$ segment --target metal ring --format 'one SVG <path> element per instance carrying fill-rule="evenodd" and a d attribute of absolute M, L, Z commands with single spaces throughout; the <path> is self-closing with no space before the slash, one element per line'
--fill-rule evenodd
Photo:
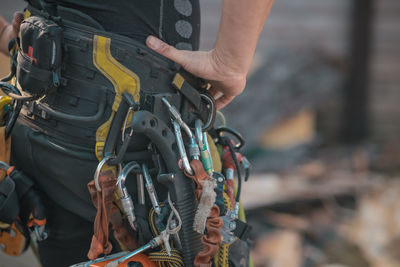
<path fill-rule="evenodd" d="M 99 181 L 98 181 L 100 173 L 104 165 L 108 161 L 116 157 L 112 155 L 107 155 L 109 156 L 105 156 L 99 163 L 96 169 L 94 176 L 95 188 L 96 186 L 97 191 L 101 191 L 100 184 L 99 186 Z"/>
<path fill-rule="evenodd" d="M 245 142 L 244 139 L 240 133 L 234 129 L 226 126 L 221 126 L 216 129 L 215 130 L 219 136 L 222 132 L 226 132 L 233 135 L 235 137 L 236 137 L 239 142 L 239 143 L 234 145 L 235 148 L 238 149 L 239 149 L 244 146 Z"/>
<path fill-rule="evenodd" d="M 215 103 L 212 98 L 212 97 L 206 94 L 203 93 L 199 95 L 204 99 L 210 104 L 210 108 L 211 110 L 208 117 L 207 121 L 202 127 L 202 131 L 207 131 L 212 125 L 213 122 L 215 118 L 216 112 L 216 108 Z"/>
<path fill-rule="evenodd" d="M 121 139 L 123 143 L 125 138 L 125 134 L 128 118 L 131 113 L 132 112 L 134 111 L 133 107 L 129 107 L 129 108 L 125 117 L 122 133 Z M 129 134 L 131 137 L 133 134 L 133 130 L 132 128 Z"/>

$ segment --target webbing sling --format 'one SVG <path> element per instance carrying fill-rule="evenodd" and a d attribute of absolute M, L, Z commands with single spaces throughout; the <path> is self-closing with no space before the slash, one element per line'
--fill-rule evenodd
<path fill-rule="evenodd" d="M 112 106 L 112 112 L 108 120 L 100 126 L 96 132 L 96 138 L 95 153 L 100 162 L 103 158 L 103 151 L 111 123 L 122 101 L 122 94 L 126 92 L 132 95 L 135 101 L 139 101 L 140 83 L 139 77 L 129 69 L 125 67 L 112 57 L 110 48 L 112 39 L 97 35 L 93 36 L 93 64 L 112 84 L 115 91 L 115 97 Z M 88 186 L 92 189 L 91 195 L 97 195 L 97 200 L 93 202 L 97 208 L 97 213 L 94 224 L 94 233 L 88 255 L 90 259 L 94 260 L 102 253 L 109 254 L 111 250 L 111 245 L 108 240 L 108 227 L 112 217 L 111 210 L 116 207 L 113 203 L 112 199 L 115 189 L 116 174 L 114 166 L 105 166 L 101 171 L 100 177 L 107 176 L 111 183 L 108 189 L 102 188 L 102 192 L 99 191 L 95 193 L 94 181 L 90 182 Z M 106 198 L 104 194 L 108 195 Z"/>
<path fill-rule="evenodd" d="M 116 93 L 112 108 L 113 111 L 110 117 L 105 123 L 100 126 L 96 132 L 96 145 L 95 150 L 96 156 L 100 161 L 102 158 L 102 154 L 106 138 L 113 118 L 121 102 L 123 93 L 127 92 L 131 94 L 136 102 L 138 102 L 140 97 L 140 78 L 133 72 L 118 62 L 111 54 L 110 45 L 111 47 L 111 39 L 98 35 L 94 35 L 93 46 L 93 64 L 112 84 Z"/>

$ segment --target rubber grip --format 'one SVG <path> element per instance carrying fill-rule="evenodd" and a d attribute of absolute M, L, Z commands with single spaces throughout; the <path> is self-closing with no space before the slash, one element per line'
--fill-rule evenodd
<path fill-rule="evenodd" d="M 182 227 L 179 233 L 182 244 L 182 250 L 185 266 L 194 266 L 194 258 L 203 246 L 201 242 L 201 235 L 193 230 L 193 224 L 196 207 L 194 192 L 194 185 L 193 181 L 185 176 L 183 171 L 179 170 L 177 164 L 178 160 L 176 146 L 175 136 L 165 123 L 153 114 L 144 110 L 142 110 L 135 113 L 131 122 L 131 126 L 134 132 L 141 133 L 147 136 L 156 146 L 160 152 L 169 172 L 174 173 L 174 178 L 172 182 L 166 184 L 170 193 L 172 199 L 182 219 Z"/>

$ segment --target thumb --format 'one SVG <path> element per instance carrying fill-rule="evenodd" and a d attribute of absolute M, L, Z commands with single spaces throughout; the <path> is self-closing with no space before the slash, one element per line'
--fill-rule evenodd
<path fill-rule="evenodd" d="M 179 50 L 172 46 L 168 44 L 153 36 L 149 36 L 146 40 L 146 45 L 153 50 L 171 60 L 175 62 L 184 67 L 190 62 L 189 52 L 191 52 L 192 51 Z"/>

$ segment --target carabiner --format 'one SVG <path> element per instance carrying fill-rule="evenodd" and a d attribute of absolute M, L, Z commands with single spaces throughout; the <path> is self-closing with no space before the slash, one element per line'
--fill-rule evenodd
<path fill-rule="evenodd" d="M 186 152 L 183 141 L 180 128 L 179 123 L 175 121 L 173 121 L 174 131 L 177 143 L 179 153 L 182 160 L 183 164 L 185 170 L 188 174 L 193 175 L 194 173 L 190 165 Z"/>
<path fill-rule="evenodd" d="M 117 185 L 121 196 L 120 198 L 123 210 L 127 217 L 128 221 L 132 228 L 132 229 L 136 231 L 137 227 L 136 226 L 136 217 L 134 211 L 134 205 L 131 197 L 126 187 L 125 186 L 126 179 L 128 175 L 132 170 L 136 168 L 140 170 L 140 165 L 137 163 L 132 161 L 127 164 L 122 170 L 119 176 L 118 175 Z"/>
<path fill-rule="evenodd" d="M 228 133 L 232 135 L 236 138 L 239 143 L 238 143 L 233 146 L 237 149 L 239 149 L 244 146 L 245 142 L 243 137 L 239 132 L 234 129 L 230 127 L 225 126 L 221 126 L 215 129 L 215 130 L 219 137 L 220 136 L 222 135 L 220 134 L 225 132 Z"/>
<path fill-rule="evenodd" d="M 96 169 L 94 176 L 95 188 L 96 186 L 97 191 L 101 191 L 100 184 L 99 186 L 99 181 L 98 181 L 100 173 L 104 165 L 105 164 L 110 160 L 115 158 L 115 156 L 111 155 L 107 155 L 100 161 Z"/>
<path fill-rule="evenodd" d="M 209 107 L 207 107 L 211 110 L 209 114 L 208 118 L 206 122 L 202 127 L 202 131 L 207 131 L 212 126 L 215 119 L 216 113 L 216 106 L 215 101 L 212 97 L 207 94 L 201 93 L 200 95 L 202 99 L 205 99 L 208 103 Z"/>
<path fill-rule="evenodd" d="M 158 215 L 162 214 L 161 213 L 161 209 L 155 189 L 150 175 L 146 164 L 144 162 L 142 165 L 142 172 L 145 179 L 145 185 L 147 190 L 155 212 Z"/>

